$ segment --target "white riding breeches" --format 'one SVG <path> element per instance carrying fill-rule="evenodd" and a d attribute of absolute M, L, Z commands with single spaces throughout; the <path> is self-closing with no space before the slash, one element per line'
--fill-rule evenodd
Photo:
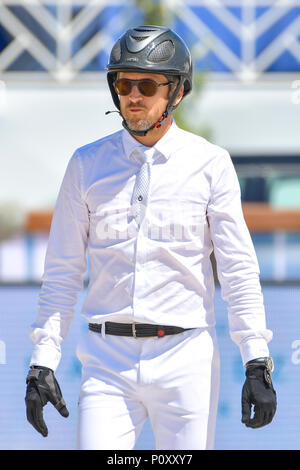
<path fill-rule="evenodd" d="M 80 341 L 77 350 L 78 357 L 82 364 L 82 377 L 78 409 L 77 450 L 130 450 L 134 448 L 145 421 L 149 417 L 156 443 L 156 449 L 166 450 L 195 449 L 213 449 L 219 389 L 219 356 L 215 330 L 197 328 L 178 334 L 157 338 L 140 338 L 105 335 L 89 331 Z"/>

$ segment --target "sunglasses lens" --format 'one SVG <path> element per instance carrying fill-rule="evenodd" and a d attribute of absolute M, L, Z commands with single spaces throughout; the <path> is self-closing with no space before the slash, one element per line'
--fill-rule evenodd
<path fill-rule="evenodd" d="M 157 90 L 157 87 L 155 82 L 151 80 L 141 80 L 133 81 L 123 78 L 125 79 L 118 79 L 115 83 L 115 89 L 118 94 L 122 96 L 126 96 L 126 95 L 130 94 L 133 85 L 136 84 L 138 87 L 139 92 L 143 95 L 147 97 L 154 96 Z"/>
<path fill-rule="evenodd" d="M 139 84 L 139 91 L 145 96 L 149 97 L 154 96 L 157 90 L 157 87 L 155 82 L 150 80 L 141 80 Z"/>
<path fill-rule="evenodd" d="M 119 95 L 124 96 L 128 95 L 131 91 L 132 88 L 131 83 L 129 80 L 124 79 L 120 79 L 115 82 L 115 89 L 116 91 Z"/>

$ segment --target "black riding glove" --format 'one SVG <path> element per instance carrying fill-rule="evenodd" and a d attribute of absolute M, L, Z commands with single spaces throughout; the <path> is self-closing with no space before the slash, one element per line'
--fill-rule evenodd
<path fill-rule="evenodd" d="M 45 437 L 48 435 L 48 430 L 43 418 L 43 407 L 50 401 L 63 417 L 68 417 L 69 413 L 66 407 L 66 404 L 62 396 L 61 390 L 52 370 L 46 367 L 38 366 L 32 366 L 30 369 L 26 379 L 27 387 L 25 399 L 26 405 L 27 418 L 34 428 Z"/>
<path fill-rule="evenodd" d="M 242 421 L 247 427 L 256 428 L 263 427 L 271 422 L 275 414 L 277 405 L 276 394 L 271 380 L 270 373 L 273 369 L 270 365 L 271 358 L 260 358 L 250 361 L 246 365 L 246 379 L 242 391 Z M 254 404 L 254 415 L 251 419 L 251 408 Z"/>

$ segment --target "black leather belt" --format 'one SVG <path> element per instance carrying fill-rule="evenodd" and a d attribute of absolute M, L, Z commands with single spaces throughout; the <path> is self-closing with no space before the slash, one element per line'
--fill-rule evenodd
<path fill-rule="evenodd" d="M 157 325 L 138 323 L 127 323 L 105 322 L 105 334 L 134 337 L 136 338 L 147 337 L 155 337 L 153 336 L 162 337 L 168 335 L 172 335 L 180 333 L 192 329 L 190 328 L 184 329 L 184 328 L 172 326 Z M 101 333 L 102 325 L 100 324 L 89 323 L 89 329 L 94 332 Z"/>

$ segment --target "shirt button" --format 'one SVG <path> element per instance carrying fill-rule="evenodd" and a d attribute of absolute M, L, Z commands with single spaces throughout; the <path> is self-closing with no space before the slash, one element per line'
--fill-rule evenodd
<path fill-rule="evenodd" d="M 139 202 L 140 201 L 144 200 L 143 199 L 143 198 L 140 194 L 138 197 Z"/>

